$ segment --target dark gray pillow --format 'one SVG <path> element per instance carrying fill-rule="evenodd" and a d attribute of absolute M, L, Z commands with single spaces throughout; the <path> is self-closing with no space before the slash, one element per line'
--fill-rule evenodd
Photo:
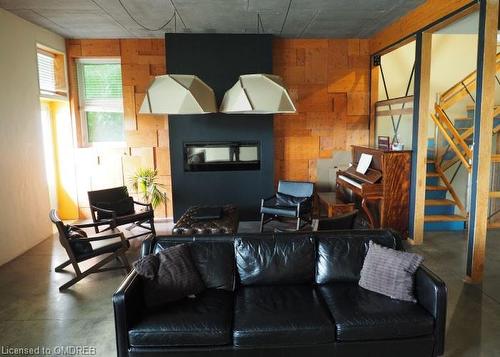
<path fill-rule="evenodd" d="M 399 251 L 383 247 L 370 241 L 368 251 L 360 275 L 359 286 L 368 290 L 388 296 L 395 299 L 412 302 L 417 302 L 414 295 L 414 274 L 423 260 L 423 257 L 417 254 Z"/>
<path fill-rule="evenodd" d="M 152 308 L 193 295 L 198 294 L 205 290 L 205 286 L 195 265 L 192 258 L 188 244 L 181 244 L 161 251 L 157 255 L 159 261 L 158 270 L 153 279 L 148 278 L 150 272 L 151 266 L 155 264 L 153 259 L 147 262 L 146 276 L 144 274 L 144 300 L 145 304 L 148 308 Z M 144 268 L 143 264 L 139 264 L 140 268 Z"/>
<path fill-rule="evenodd" d="M 137 273 L 144 278 L 149 280 L 153 280 L 156 276 L 159 268 L 160 263 L 159 256 L 152 254 L 150 254 L 134 262 L 133 266 Z"/>

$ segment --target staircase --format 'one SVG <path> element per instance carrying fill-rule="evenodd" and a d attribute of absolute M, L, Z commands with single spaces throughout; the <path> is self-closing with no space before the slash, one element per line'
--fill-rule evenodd
<path fill-rule="evenodd" d="M 453 105 L 464 99 L 474 102 L 473 94 L 476 84 L 476 72 L 473 72 L 441 95 L 435 106 L 435 114 L 430 114 L 437 128 L 435 137 L 428 140 L 426 184 L 426 198 L 424 224 L 424 230 L 429 231 L 440 230 L 444 231 L 465 229 L 465 224 L 468 214 L 466 209 L 453 187 L 453 181 L 462 165 L 470 174 L 471 170 L 472 154 L 474 105 L 467 106 L 465 116 L 452 121 L 446 112 Z M 500 132 L 500 105 L 494 108 L 494 116 L 493 135 Z M 493 154 L 491 163 L 500 162 L 500 154 Z M 490 191 L 490 197 L 500 197 L 500 191 Z M 449 180 L 445 173 L 453 167 L 454 171 Z M 500 71 L 500 52 L 497 56 L 497 72 Z M 499 223 L 489 224 L 489 227 L 500 227 Z"/>
<path fill-rule="evenodd" d="M 450 189 L 445 183 L 449 183 L 446 177 L 442 178 L 442 172 L 438 172 L 436 167 L 435 162 L 432 158 L 428 158 L 427 162 L 426 185 L 424 227 L 424 231 L 456 231 L 465 229 L 466 216 L 462 211 L 459 215 L 456 212 L 458 205 L 456 201 L 447 198 L 449 192 L 452 197 L 453 188 Z M 430 139 L 428 144 L 430 149 L 433 150 L 434 139 Z"/>

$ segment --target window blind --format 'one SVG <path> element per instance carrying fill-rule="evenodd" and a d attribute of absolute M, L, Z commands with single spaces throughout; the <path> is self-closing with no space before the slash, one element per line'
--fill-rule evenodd
<path fill-rule="evenodd" d="M 44 52 L 38 51 L 37 54 L 38 72 L 40 92 L 46 92 L 52 94 L 56 94 L 56 89 L 55 66 L 55 59 L 53 55 L 48 54 Z"/>
<path fill-rule="evenodd" d="M 123 112 L 122 88 L 121 67 L 119 63 L 110 63 L 93 61 L 91 62 L 82 62 L 78 63 L 78 78 L 80 101 L 80 106 L 83 111 L 90 112 Z"/>

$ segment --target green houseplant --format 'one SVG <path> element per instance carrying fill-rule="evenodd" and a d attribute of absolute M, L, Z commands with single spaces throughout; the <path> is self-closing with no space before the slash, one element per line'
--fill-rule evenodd
<path fill-rule="evenodd" d="M 162 203 L 166 203 L 167 199 L 166 194 L 161 190 L 165 190 L 165 185 L 159 183 L 158 178 L 157 171 L 153 169 L 149 168 L 139 168 L 135 173 L 130 179 L 130 182 L 132 186 L 138 193 L 142 195 L 142 199 L 147 203 L 151 203 L 152 207 L 155 208 Z"/>

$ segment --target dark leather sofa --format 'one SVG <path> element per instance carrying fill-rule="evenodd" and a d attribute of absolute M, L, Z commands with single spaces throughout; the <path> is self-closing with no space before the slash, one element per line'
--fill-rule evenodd
<path fill-rule="evenodd" d="M 446 288 L 442 280 L 424 267 L 418 269 L 415 279 L 417 304 L 397 301 L 358 287 L 359 275 L 370 239 L 389 248 L 402 249 L 400 238 L 391 231 L 352 230 L 342 231 L 221 236 L 166 237 L 148 238 L 143 245 L 143 255 L 159 251 L 176 244 L 191 242 L 193 258 L 207 287 L 206 291 L 194 298 L 187 298 L 154 310 L 144 309 L 141 279 L 133 270 L 113 296 L 118 356 L 259 356 L 288 357 L 292 356 L 421 357 L 442 355 L 444 348 L 446 305 Z"/>

